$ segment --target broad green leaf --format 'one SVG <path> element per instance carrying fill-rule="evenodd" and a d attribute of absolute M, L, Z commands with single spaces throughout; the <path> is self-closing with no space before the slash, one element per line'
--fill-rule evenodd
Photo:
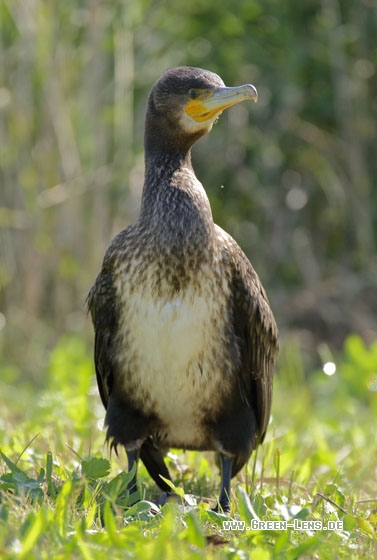
<path fill-rule="evenodd" d="M 247 524 L 251 522 L 252 518 L 257 520 L 260 518 L 255 511 L 248 495 L 243 487 L 239 485 L 236 490 L 238 499 L 238 503 L 240 515 L 242 520 L 244 520 Z"/>
<path fill-rule="evenodd" d="M 108 460 L 104 458 L 93 457 L 88 460 L 83 460 L 81 464 L 82 473 L 89 479 L 96 479 L 105 477 L 109 474 L 110 470 L 110 464 Z"/>

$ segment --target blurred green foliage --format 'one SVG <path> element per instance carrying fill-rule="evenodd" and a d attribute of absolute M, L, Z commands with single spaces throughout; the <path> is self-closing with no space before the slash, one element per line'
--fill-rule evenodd
<path fill-rule="evenodd" d="M 51 353 L 47 372 L 48 376 L 46 391 L 43 395 L 44 407 L 43 414 L 45 419 L 50 416 L 52 421 L 58 416 L 63 415 L 70 419 L 79 436 L 85 434 L 92 415 L 91 402 L 88 397 L 93 381 L 93 363 L 91 355 L 89 355 L 87 346 L 82 338 L 67 336 L 62 338 L 58 345 Z"/>
<path fill-rule="evenodd" d="M 196 0 L 177 6 L 176 2 L 143 0 L 86 1 L 68 0 L 64 2 L 0 0 L 0 351 L 10 363 L 17 363 L 29 380 L 40 381 L 48 361 L 48 353 L 63 332 L 77 332 L 84 336 L 92 336 L 84 308 L 85 296 L 100 267 L 103 253 L 113 235 L 137 217 L 143 179 L 143 124 L 146 97 L 151 86 L 166 67 L 183 64 L 198 65 L 218 72 L 229 86 L 252 81 L 259 90 L 258 105 L 243 104 L 225 112 L 211 134 L 194 147 L 194 166 L 210 197 L 216 221 L 236 238 L 252 261 L 267 288 L 283 335 L 288 330 L 298 337 L 306 355 L 314 357 L 321 341 L 340 349 L 348 333 L 356 332 L 369 342 L 377 337 L 376 253 L 377 223 L 377 46 L 377 4 L 369 0 L 311 0 L 304 2 L 268 0 L 230 0 L 220 3 Z"/>
<path fill-rule="evenodd" d="M 341 386 L 343 391 L 369 406 L 377 413 L 377 342 L 367 348 L 362 339 L 355 335 L 346 338 L 344 356 L 343 361 L 340 365 Z"/>

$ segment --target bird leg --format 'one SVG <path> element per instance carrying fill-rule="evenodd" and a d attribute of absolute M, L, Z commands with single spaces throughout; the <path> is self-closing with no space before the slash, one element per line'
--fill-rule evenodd
<path fill-rule="evenodd" d="M 221 489 L 218 504 L 215 509 L 216 512 L 230 513 L 230 492 L 232 469 L 233 457 L 221 453 L 220 456 L 221 483 Z"/>
<path fill-rule="evenodd" d="M 128 461 L 128 472 L 132 471 L 133 467 L 136 469 L 132 478 L 127 485 L 127 489 L 130 495 L 137 491 L 137 472 L 138 462 L 140 454 L 140 448 L 130 450 L 126 450 L 127 457 Z"/>

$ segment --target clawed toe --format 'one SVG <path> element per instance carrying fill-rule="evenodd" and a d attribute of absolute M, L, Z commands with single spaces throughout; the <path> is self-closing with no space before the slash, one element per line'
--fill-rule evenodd
<path fill-rule="evenodd" d="M 211 509 L 216 513 L 221 513 L 219 514 L 229 515 L 230 513 L 230 502 L 228 502 L 221 504 L 222 503 L 218 503 L 214 508 Z"/>

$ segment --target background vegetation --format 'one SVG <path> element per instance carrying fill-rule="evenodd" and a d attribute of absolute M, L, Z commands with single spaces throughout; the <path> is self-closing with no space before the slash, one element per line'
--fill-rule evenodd
<path fill-rule="evenodd" d="M 96 423 L 103 416 L 98 397 L 93 394 L 91 350 L 92 332 L 83 301 L 98 271 L 110 237 L 137 217 L 143 178 L 143 128 L 145 101 L 150 87 L 166 67 L 183 64 L 197 65 L 218 72 L 229 86 L 251 81 L 259 90 L 258 105 L 243 104 L 225 112 L 211 134 L 194 148 L 194 166 L 210 197 L 216 221 L 236 238 L 252 261 L 268 291 L 281 332 L 282 347 L 270 439 L 256 467 L 258 485 L 247 489 L 261 517 L 283 516 L 279 504 L 291 505 L 316 515 L 314 495 L 323 491 L 348 513 L 335 509 L 330 515 L 349 515 L 347 536 L 304 535 L 295 556 L 296 536 L 242 534 L 219 551 L 227 557 L 247 557 L 247 548 L 262 549 L 259 557 L 296 557 L 339 550 L 348 558 L 371 553 L 374 543 L 375 510 L 360 501 L 375 498 L 375 423 L 377 311 L 377 70 L 377 4 L 372 0 L 309 0 L 305 2 L 269 0 L 229 0 L 223 3 L 195 0 L 179 5 L 171 0 L 97 0 L 53 2 L 46 0 L 0 0 L 0 392 L 6 408 L 0 428 L 1 444 L 5 457 L 0 518 L 5 539 L 0 549 L 29 559 L 56 549 L 62 557 L 96 558 L 96 546 L 122 550 L 124 536 L 108 510 L 106 531 L 90 535 L 109 490 L 93 481 L 112 480 L 121 464 L 115 463 L 109 476 L 104 465 L 89 475 L 81 463 L 92 455 L 88 437 L 98 458 L 104 453 Z M 126 526 L 133 536 L 146 534 L 145 555 L 169 554 L 164 538 L 175 529 L 174 545 L 184 554 L 206 555 L 203 535 L 216 519 L 176 513 L 178 529 L 167 510 L 164 515 Z M 187 454 L 177 461 L 177 483 L 200 496 L 213 495 L 212 466 Z M 246 501 L 240 493 L 233 514 L 251 518 Z M 336 362 L 336 375 L 326 377 L 321 370 L 325 362 Z M 151 499 L 154 487 L 145 482 L 146 498 Z M 239 479 L 243 489 L 252 468 Z M 58 527 L 53 539 L 41 540 L 42 533 L 49 535 Z M 66 450 L 66 442 L 81 458 Z M 264 468 L 270 481 L 263 485 Z M 184 465 L 191 476 L 183 478 Z"/>

